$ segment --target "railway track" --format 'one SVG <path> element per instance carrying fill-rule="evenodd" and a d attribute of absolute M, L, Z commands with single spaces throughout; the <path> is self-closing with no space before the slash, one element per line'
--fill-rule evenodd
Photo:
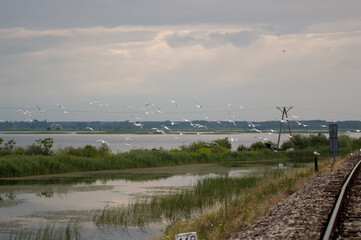
<path fill-rule="evenodd" d="M 321 239 L 325 240 L 332 239 L 361 239 L 361 163 L 360 156 L 355 156 L 354 159 L 355 165 L 347 176 L 346 181 L 339 181 L 343 179 L 335 180 L 325 192 L 330 192 L 330 196 L 337 192 L 339 194 L 336 198 L 335 203 L 331 212 Z M 335 191 L 332 191 L 333 187 Z"/>
<path fill-rule="evenodd" d="M 271 207 L 266 215 L 255 222 L 251 224 L 244 225 L 241 231 L 232 236 L 231 240 L 258 239 L 335 239 L 361 239 L 361 235 L 357 231 L 361 230 L 360 220 L 361 206 L 360 208 L 361 201 L 360 196 L 353 196 L 349 192 L 342 203 L 342 209 L 350 209 L 353 213 L 344 213 L 340 210 L 337 216 L 337 222 L 332 225 L 332 236 L 325 237 L 326 228 L 329 224 L 334 207 L 340 194 L 340 190 L 351 172 L 355 166 L 361 159 L 361 155 L 355 154 L 340 162 L 335 168 L 331 167 L 325 171 L 318 174 L 305 183 L 287 198 Z M 361 187 L 354 185 L 353 187 L 349 187 L 356 195 L 361 194 Z M 351 226 L 348 231 L 345 227 L 349 225 Z M 357 181 L 360 185 L 360 175 Z M 356 209 L 360 210 L 357 213 Z"/>

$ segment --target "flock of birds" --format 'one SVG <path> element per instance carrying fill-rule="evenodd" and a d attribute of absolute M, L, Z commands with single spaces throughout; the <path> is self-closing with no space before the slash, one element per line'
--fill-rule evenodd
<path fill-rule="evenodd" d="M 180 130 L 173 131 L 172 127 L 181 122 L 187 122 L 194 129 L 196 134 L 199 135 L 203 132 L 196 129 L 201 129 L 206 130 L 208 127 L 199 123 L 193 123 L 190 119 L 182 118 L 184 119 L 172 120 L 170 122 L 170 126 L 162 125 L 150 129 L 150 133 L 171 134 L 176 134 L 176 139 L 183 134 Z M 132 110 L 134 120 L 129 120 L 128 122 L 138 128 L 143 128 L 142 118 L 134 114 L 142 114 L 145 116 L 155 114 L 162 114 L 165 112 L 159 107 L 151 102 L 147 102 L 138 110 L 132 106 L 124 106 L 127 110 Z M 223 111 L 227 113 L 227 117 L 222 121 L 209 120 L 209 116 L 204 116 L 205 121 L 221 124 L 225 122 L 228 122 L 236 128 L 236 121 L 242 119 L 236 113 L 243 110 L 243 106 L 236 105 L 229 103 L 224 103 L 225 109 Z M 278 131 L 271 129 L 263 131 L 256 127 L 260 126 L 252 123 L 253 122 L 248 122 L 249 131 L 258 133 L 257 139 L 264 142 L 271 141 L 270 137 L 274 134 L 278 135 Z M 281 124 L 288 123 L 293 120 L 298 126 L 309 127 L 309 125 L 302 123 L 297 115 L 292 115 L 292 117 L 279 120 Z M 32 122 L 32 112 L 29 110 L 18 109 L 17 112 L 23 117 L 25 122 Z M 64 106 L 60 104 L 56 104 L 56 110 L 52 109 L 50 111 L 58 111 L 64 114 L 70 114 L 78 112 L 69 110 Z M 87 105 L 102 108 L 109 107 L 109 104 L 99 102 L 98 100 L 86 103 Z M 202 109 L 206 106 L 193 99 L 195 109 Z M 176 109 L 178 109 L 179 105 L 177 101 L 173 99 L 169 99 L 168 102 Z M 126 145 L 131 146 L 131 144 L 134 140 L 130 138 L 124 137 L 123 141 Z M 52 123 L 49 127 L 63 130 L 62 126 L 57 123 Z M 35 110 L 42 114 L 46 112 L 47 110 L 37 105 Z M 100 139 L 96 142 L 103 144 L 109 145 L 109 142 L 105 140 Z M 94 131 L 93 127 L 85 127 L 84 131 Z M 232 143 L 239 140 L 235 138 L 229 138 Z M 326 128 L 329 126 L 323 125 L 319 127 Z M 291 134 L 287 136 L 295 140 Z M 320 155 L 315 150 L 314 155 Z M 361 132 L 360 130 L 354 130 L 357 132 Z"/>

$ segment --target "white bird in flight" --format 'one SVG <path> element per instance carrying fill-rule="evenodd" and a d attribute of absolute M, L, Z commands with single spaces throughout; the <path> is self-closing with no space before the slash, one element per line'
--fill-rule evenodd
<path fill-rule="evenodd" d="M 195 100 L 194 101 L 196 104 L 197 109 L 198 108 L 202 108 L 204 106 L 200 104 Z"/>
<path fill-rule="evenodd" d="M 291 135 L 289 135 L 289 138 L 293 139 L 296 143 L 296 139 Z"/>
<path fill-rule="evenodd" d="M 225 120 L 231 123 L 235 126 L 236 126 L 236 125 L 235 121 L 230 119 L 227 119 Z"/>
<path fill-rule="evenodd" d="M 19 109 L 18 111 L 17 109 L 17 112 L 21 112 L 23 116 L 27 116 L 31 117 L 31 112 L 26 110 Z"/>
<path fill-rule="evenodd" d="M 172 120 L 170 124 L 173 126 L 177 124 L 179 124 L 173 121 Z"/>
<path fill-rule="evenodd" d="M 166 134 L 164 131 L 157 128 L 153 128 L 150 130 L 155 131 L 162 134 Z"/>
<path fill-rule="evenodd" d="M 138 123 L 134 122 L 133 125 L 138 127 L 143 128 L 144 124 L 140 123 Z"/>
<path fill-rule="evenodd" d="M 171 129 L 168 127 L 164 125 L 161 125 L 163 128 L 171 132 Z"/>
<path fill-rule="evenodd" d="M 255 126 L 252 122 L 248 122 L 248 127 L 256 128 L 255 127 Z"/>
<path fill-rule="evenodd" d="M 62 130 L 63 130 L 62 126 L 60 124 L 54 123 L 50 126 L 50 128 L 55 127 L 57 127 L 61 129 Z"/>
<path fill-rule="evenodd" d="M 99 143 L 104 144 L 108 146 L 109 146 L 109 143 L 107 141 L 100 139 L 95 142 L 101 142 Z"/>
<path fill-rule="evenodd" d="M 56 105 L 61 109 L 65 109 L 63 108 L 65 107 L 59 104 Z"/>
<path fill-rule="evenodd" d="M 177 101 L 170 99 L 169 101 L 177 107 Z"/>
<path fill-rule="evenodd" d="M 42 113 L 46 111 L 45 109 L 41 109 L 38 105 L 36 105 L 40 113 Z"/>

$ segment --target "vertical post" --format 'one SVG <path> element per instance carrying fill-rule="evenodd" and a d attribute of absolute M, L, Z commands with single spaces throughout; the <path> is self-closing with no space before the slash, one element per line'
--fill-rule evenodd
<path fill-rule="evenodd" d="M 287 113 L 288 111 L 292 109 L 294 107 L 290 107 L 290 109 L 289 107 L 287 111 L 286 111 L 285 107 L 284 109 L 286 118 L 289 132 L 291 138 L 292 136 L 292 135 L 289 122 Z M 294 150 L 295 148 L 294 139 L 292 137 L 292 143 Z"/>
<path fill-rule="evenodd" d="M 286 107 L 283 107 L 282 109 L 279 107 L 276 108 L 279 109 L 282 113 L 280 128 L 278 140 L 277 149 L 279 151 L 281 132 L 282 134 L 282 128 L 284 120 L 284 116 L 286 116 L 286 121 L 287 123 L 290 136 L 292 137 L 292 135 L 289 122 L 287 113 L 289 113 L 287 112 L 293 108 L 292 106 L 290 107 L 286 110 Z M 294 143 L 294 139 L 290 140 L 292 141 L 293 148 L 295 148 Z"/>
<path fill-rule="evenodd" d="M 334 159 L 334 164 L 336 160 L 336 157 L 338 157 L 338 128 L 337 124 L 329 124 L 329 132 L 330 150 L 330 154 Z"/>
<path fill-rule="evenodd" d="M 315 169 L 315 173 L 319 172 L 318 171 L 318 156 L 315 156 L 314 159 Z"/>
<path fill-rule="evenodd" d="M 280 139 L 282 130 L 284 115 L 284 108 L 283 110 L 279 109 L 281 108 L 277 107 L 280 111 L 282 111 L 281 123 L 280 126 L 279 134 L 278 139 L 277 150 L 278 152 L 280 148 L 279 147 L 280 143 Z"/>

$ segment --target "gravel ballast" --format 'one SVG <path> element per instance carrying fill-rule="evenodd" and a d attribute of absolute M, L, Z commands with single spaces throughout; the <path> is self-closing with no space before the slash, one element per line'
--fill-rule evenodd
<path fill-rule="evenodd" d="M 229 239 L 235 240 L 242 239 L 320 239 L 337 194 L 337 190 L 359 158 L 359 156 L 351 156 L 341 162 L 339 168 L 323 172 L 316 175 L 299 188 L 291 195 L 270 208 L 267 214 L 254 223 L 244 225 L 241 232 Z"/>

